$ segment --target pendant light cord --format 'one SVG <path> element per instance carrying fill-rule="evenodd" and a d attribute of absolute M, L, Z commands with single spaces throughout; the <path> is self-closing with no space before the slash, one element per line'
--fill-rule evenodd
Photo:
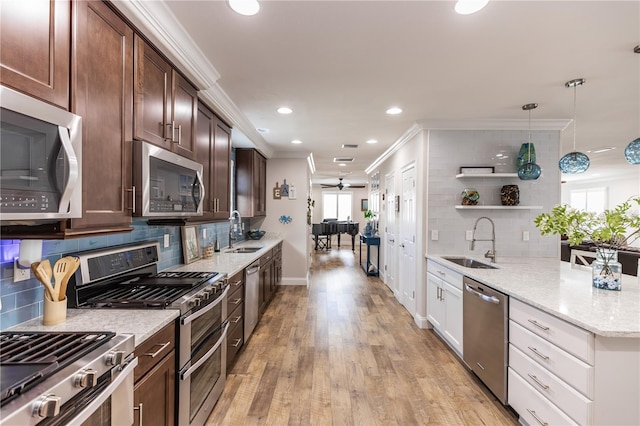
<path fill-rule="evenodd" d="M 529 126 L 528 133 L 528 142 L 529 140 L 528 149 L 528 163 L 531 163 L 531 109 L 528 110 L 529 115 L 528 120 L 528 128 Z"/>
<path fill-rule="evenodd" d="M 577 90 L 577 85 L 574 85 L 574 103 L 573 107 L 574 111 L 573 118 L 574 129 L 573 140 L 573 152 L 577 151 L 576 150 L 576 129 L 577 125 L 576 118 L 576 100 L 577 94 L 576 96 Z"/>

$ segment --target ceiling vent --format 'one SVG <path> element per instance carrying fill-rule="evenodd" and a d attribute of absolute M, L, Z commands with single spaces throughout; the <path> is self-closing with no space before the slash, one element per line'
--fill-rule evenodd
<path fill-rule="evenodd" d="M 342 144 L 342 148 L 349 148 L 353 149 L 358 148 L 358 145 L 356 144 Z"/>
<path fill-rule="evenodd" d="M 341 163 L 354 162 L 354 158 L 352 157 L 335 157 L 333 160 L 333 162 Z"/>

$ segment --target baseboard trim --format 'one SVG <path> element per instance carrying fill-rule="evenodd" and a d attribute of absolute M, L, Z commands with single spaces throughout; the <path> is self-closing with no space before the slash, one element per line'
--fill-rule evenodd
<path fill-rule="evenodd" d="M 421 316 L 417 314 L 414 317 L 414 321 L 417 326 L 421 329 L 426 329 L 430 328 L 426 317 Z"/>
<path fill-rule="evenodd" d="M 295 285 L 308 286 L 308 278 L 283 278 L 279 285 Z"/>

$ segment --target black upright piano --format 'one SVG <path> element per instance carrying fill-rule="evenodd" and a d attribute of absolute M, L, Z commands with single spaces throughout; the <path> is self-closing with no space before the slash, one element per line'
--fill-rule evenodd
<path fill-rule="evenodd" d="M 315 250 L 322 249 L 327 249 L 331 248 L 331 235 L 337 235 L 338 247 L 340 247 L 340 238 L 342 233 L 350 235 L 352 240 L 352 251 L 355 251 L 355 238 L 359 233 L 359 222 L 330 220 L 326 219 L 321 223 L 312 224 L 312 232 L 315 243 Z"/>

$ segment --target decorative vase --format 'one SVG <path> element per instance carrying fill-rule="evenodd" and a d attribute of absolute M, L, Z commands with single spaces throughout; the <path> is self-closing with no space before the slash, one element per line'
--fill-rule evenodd
<path fill-rule="evenodd" d="M 504 185 L 501 189 L 500 195 L 501 197 L 501 201 L 502 205 L 507 206 L 517 206 L 519 203 L 519 189 L 518 185 Z"/>
<path fill-rule="evenodd" d="M 617 259 L 618 254 L 617 250 L 598 248 L 596 251 L 596 260 L 591 264 L 592 270 L 592 277 L 593 287 L 600 289 L 621 291 L 621 285 L 622 265 Z"/>
<path fill-rule="evenodd" d="M 479 199 L 479 195 L 478 191 L 472 188 L 466 188 L 468 189 L 464 189 L 461 195 L 462 197 L 462 204 L 465 205 L 477 205 Z"/>
<path fill-rule="evenodd" d="M 372 227 L 370 222 L 368 222 L 365 227 L 365 235 L 367 236 L 371 236 L 372 234 Z"/>
<path fill-rule="evenodd" d="M 536 161 L 535 147 L 534 147 L 533 143 L 527 142 L 521 145 L 517 158 L 517 166 L 519 170 L 523 166 L 528 163 L 535 163 Z"/>

